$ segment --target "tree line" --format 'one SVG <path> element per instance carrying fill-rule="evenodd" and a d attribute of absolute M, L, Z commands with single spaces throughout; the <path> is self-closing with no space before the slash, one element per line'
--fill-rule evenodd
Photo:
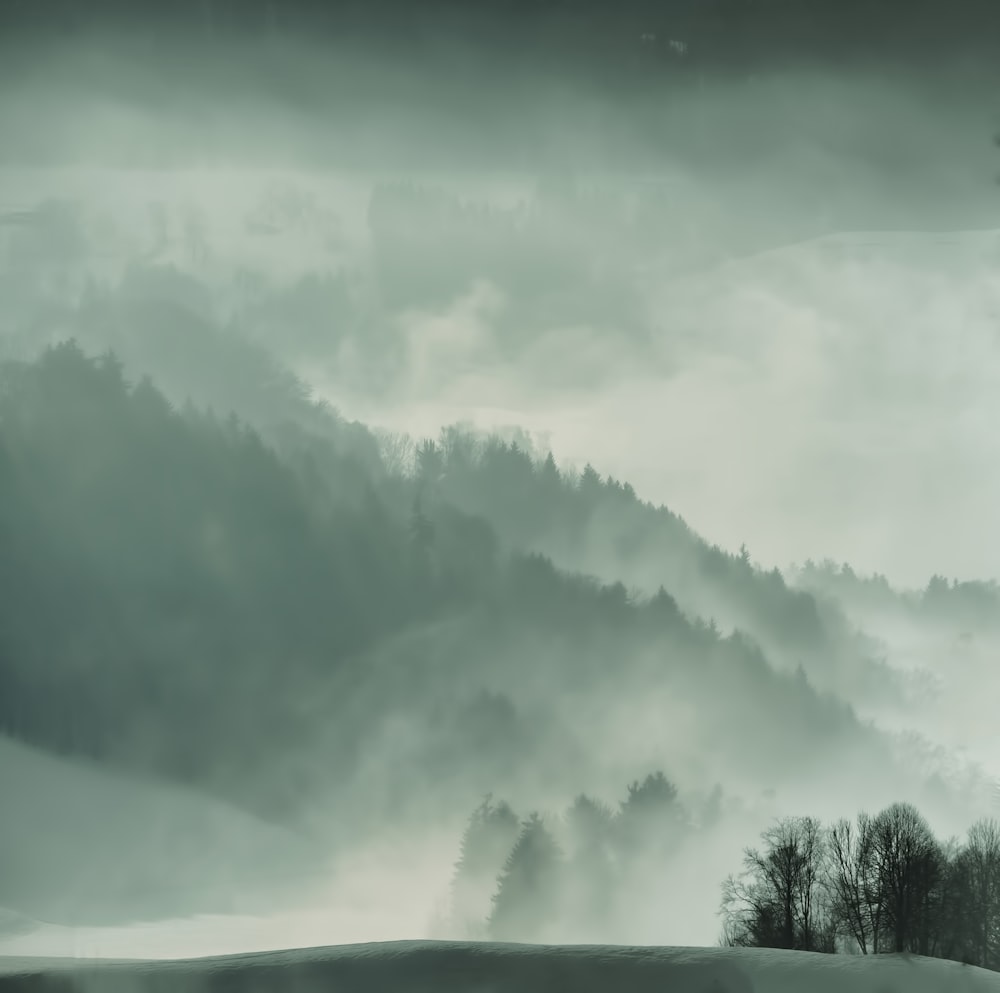
<path fill-rule="evenodd" d="M 994 580 L 960 580 L 939 575 L 932 576 L 924 588 L 917 590 L 902 590 L 892 587 L 884 574 L 859 575 L 846 563 L 838 563 L 828 560 L 817 563 L 807 559 L 796 571 L 795 585 L 820 597 L 835 599 L 854 609 L 874 609 L 892 613 L 906 621 L 949 627 L 957 632 L 996 631 L 1000 626 L 1000 585 Z"/>
<path fill-rule="evenodd" d="M 724 880 L 722 901 L 722 944 L 864 954 L 910 953 L 959 961 L 1000 971 L 1000 824 L 990 818 L 974 823 L 963 840 L 938 841 L 922 814 L 909 803 L 893 803 L 877 814 L 860 813 L 854 820 L 843 818 L 828 826 L 809 816 L 781 818 L 761 834 L 759 846 L 745 849 L 742 871 Z"/>
<path fill-rule="evenodd" d="M 922 814 L 910 803 L 895 802 L 874 815 L 865 812 L 827 825 L 810 816 L 780 818 L 761 833 L 759 845 L 744 850 L 742 870 L 722 883 L 722 944 L 735 947 L 764 947 L 835 954 L 911 954 L 950 959 L 1000 972 L 1000 823 L 990 818 L 977 821 L 962 839 L 938 840 Z M 544 816 L 535 810 L 521 819 L 507 802 L 487 796 L 468 817 L 451 883 L 448 929 L 455 937 L 483 940 L 551 942 L 610 941 L 663 885 L 668 864 L 683 853 L 685 839 L 695 830 L 705 830 L 718 813 L 717 797 L 697 817 L 685 808 L 673 783 L 660 770 L 630 784 L 626 798 L 615 807 L 581 793 L 560 816 Z"/>

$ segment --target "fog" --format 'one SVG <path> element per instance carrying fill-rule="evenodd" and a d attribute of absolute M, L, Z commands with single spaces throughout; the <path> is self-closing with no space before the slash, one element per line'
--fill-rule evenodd
<path fill-rule="evenodd" d="M 581 792 L 608 805 L 608 823 L 628 825 L 628 788 L 661 769 L 672 785 L 668 849 L 614 834 L 617 897 L 509 933 L 534 940 L 699 945 L 719 940 L 720 886 L 774 818 L 811 815 L 829 821 L 912 801 L 943 843 L 996 811 L 1000 761 L 992 714 L 998 629 L 1000 346 L 1000 219 L 992 75 L 960 61 L 924 70 L 785 64 L 736 73 L 677 65 L 667 85 L 636 76 L 618 90 L 529 59 L 516 74 L 454 41 L 424 42 L 423 58 L 286 37 L 153 48 L 97 30 L 11 58 L 0 81 L 0 479 L 6 566 L 0 648 L 0 850 L 13 869 L 0 877 L 0 954 L 160 957 L 412 937 L 481 937 L 511 840 L 477 892 L 472 935 L 453 906 L 462 834 L 485 795 L 510 804 L 518 823 L 539 811 L 568 862 L 582 855 L 569 810 Z"/>

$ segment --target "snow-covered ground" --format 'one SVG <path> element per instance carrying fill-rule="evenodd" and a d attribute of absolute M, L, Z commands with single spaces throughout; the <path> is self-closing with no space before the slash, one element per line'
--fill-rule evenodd
<path fill-rule="evenodd" d="M 317 993 L 321 990 L 398 993 L 554 993 L 561 990 L 576 993 L 665 993 L 964 993 L 1000 992 L 1000 975 L 960 964 L 916 957 L 835 956 L 759 949 L 681 948 L 640 948 L 601 946 L 552 947 L 544 946 L 401 942 L 295 950 L 229 957 L 154 963 L 81 963 L 48 959 L 0 959 L 0 993 L 41 988 L 29 977 L 74 977 L 59 990 L 143 992 L 149 990 L 243 990 Z"/>

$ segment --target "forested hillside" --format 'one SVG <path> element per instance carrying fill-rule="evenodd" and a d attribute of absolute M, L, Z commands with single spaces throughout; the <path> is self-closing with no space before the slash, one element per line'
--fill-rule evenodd
<path fill-rule="evenodd" d="M 452 425 L 433 440 L 375 433 L 311 399 L 309 387 L 275 357 L 272 348 L 292 349 L 308 335 L 313 339 L 302 354 L 307 359 L 349 337 L 351 350 L 364 350 L 366 367 L 406 364 L 408 344 L 388 318 L 373 342 L 371 328 L 377 318 L 335 308 L 324 294 L 312 299 L 305 280 L 282 294 L 271 291 L 225 326 L 212 313 L 209 289 L 197 279 L 168 266 L 131 267 L 118 287 L 94 287 L 79 304 L 45 318 L 44 333 L 53 341 L 70 332 L 91 350 L 113 349 L 133 377 L 151 373 L 175 405 L 193 404 L 218 411 L 223 419 L 232 411 L 285 452 L 332 448 L 352 460 L 352 472 L 331 474 L 330 485 L 358 488 L 358 480 L 408 476 L 405 487 L 393 484 L 380 495 L 395 494 L 396 510 L 404 515 L 418 492 L 427 505 L 440 502 L 486 521 L 504 548 L 542 554 L 564 570 L 583 573 L 649 597 L 663 586 L 686 613 L 717 625 L 725 634 L 736 627 L 753 637 L 782 669 L 804 668 L 818 686 L 852 696 L 860 690 L 893 693 L 890 675 L 872 663 L 870 645 L 856 638 L 835 600 L 817 601 L 806 588 L 790 588 L 777 568 L 754 564 L 747 549 L 726 551 L 704 540 L 670 509 L 643 501 L 629 483 L 602 476 L 588 463 L 581 472 L 569 472 L 527 438 L 509 440 Z M 376 253 L 375 275 L 389 300 L 394 291 L 392 270 L 386 272 Z M 436 254 L 425 244 L 421 252 L 407 251 L 406 284 L 414 290 L 413 257 Z M 540 303 L 550 319 L 554 304 L 550 280 Z M 532 319 L 528 306 L 509 320 Z M 413 193 L 404 199 L 419 206 L 425 198 Z M 391 392 L 394 373 L 388 373 L 383 389 Z M 448 257 L 464 254 L 449 247 Z"/>
<path fill-rule="evenodd" d="M 51 749 L 78 752 L 271 802 L 281 812 L 316 790 L 350 782 L 378 766 L 386 798 L 422 788 L 465 790 L 526 775 L 551 786 L 571 769 L 609 768 L 668 751 L 690 757 L 711 740 L 753 740 L 753 746 L 715 759 L 714 766 L 771 781 L 829 761 L 831 747 L 874 755 L 885 751 L 876 733 L 859 725 L 845 705 L 817 695 L 802 675 L 779 675 L 752 642 L 681 612 L 669 591 L 646 597 L 559 570 L 544 556 L 522 552 L 501 540 L 489 522 L 427 485 L 427 464 L 415 477 L 380 473 L 318 438 L 277 451 L 236 418 L 173 408 L 147 379 L 131 385 L 114 357 L 91 358 L 70 342 L 50 349 L 36 362 L 5 364 L 0 395 L 2 554 L 2 722 L 6 732 Z M 614 741 L 627 710 L 648 721 L 658 709 L 663 727 L 632 747 Z M 537 470 L 502 445 L 510 466 L 490 469 L 490 487 L 518 487 Z M 588 495 L 550 477 L 557 498 L 585 509 Z M 699 716 L 679 737 L 673 723 L 692 708 Z M 317 766 L 314 749 L 321 743 L 329 760 Z"/>

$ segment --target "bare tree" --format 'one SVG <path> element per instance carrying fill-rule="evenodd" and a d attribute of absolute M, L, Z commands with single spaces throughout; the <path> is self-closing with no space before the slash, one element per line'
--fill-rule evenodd
<path fill-rule="evenodd" d="M 820 882 L 823 869 L 825 843 L 820 823 L 815 817 L 783 818 L 762 834 L 763 849 L 747 849 L 744 855 L 744 871 L 740 877 L 729 877 L 723 888 L 724 939 L 727 943 L 807 950 L 833 950 Z"/>
<path fill-rule="evenodd" d="M 993 969 L 1000 967 L 1000 824 L 992 819 L 978 821 L 969 831 L 966 844 L 958 856 L 968 869 L 966 891 L 963 895 L 967 906 L 967 919 L 970 925 L 971 953 L 976 964 Z"/>
<path fill-rule="evenodd" d="M 407 475 L 412 472 L 415 460 L 415 443 L 408 434 L 386 431 L 377 432 L 380 453 L 387 472 L 391 475 Z"/>
<path fill-rule="evenodd" d="M 896 803 L 882 811 L 871 823 L 873 852 L 883 899 L 887 927 L 891 936 L 891 950 L 895 952 L 913 951 L 928 954 L 933 924 L 934 900 L 942 876 L 943 858 L 940 848 L 922 815 L 910 804 Z"/>
<path fill-rule="evenodd" d="M 854 940 L 862 954 L 878 953 L 883 921 L 883 901 L 874 859 L 872 820 L 868 814 L 861 813 L 854 824 L 846 819 L 839 820 L 830 829 L 828 839 L 828 860 L 824 883 L 829 896 L 832 912 L 841 935 Z"/>

